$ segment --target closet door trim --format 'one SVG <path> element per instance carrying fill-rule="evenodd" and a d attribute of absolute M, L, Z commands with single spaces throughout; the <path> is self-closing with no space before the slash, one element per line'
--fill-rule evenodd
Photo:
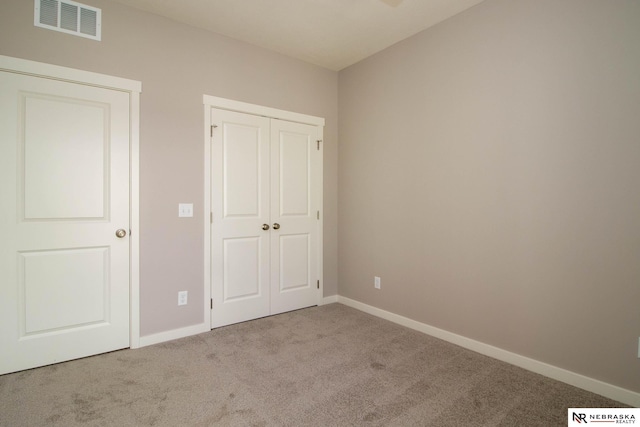
<path fill-rule="evenodd" d="M 233 111 L 237 112 L 262 116 L 274 119 L 279 119 L 294 122 L 301 123 L 323 127 L 325 124 L 325 119 L 323 118 L 264 106 L 212 96 L 204 95 L 203 100 L 205 107 L 205 117 L 210 110 L 206 107 Z M 210 118 L 208 127 L 206 125 L 207 135 L 210 135 Z"/>

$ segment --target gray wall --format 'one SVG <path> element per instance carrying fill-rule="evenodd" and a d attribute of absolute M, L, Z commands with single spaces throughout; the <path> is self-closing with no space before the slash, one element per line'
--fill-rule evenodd
<path fill-rule="evenodd" d="M 204 257 L 203 252 L 204 233 L 203 202 L 204 182 L 203 93 L 326 118 L 324 153 L 324 295 L 337 294 L 337 73 L 239 42 L 186 26 L 109 1 L 87 0 L 83 3 L 101 8 L 103 13 L 103 42 L 99 42 L 33 27 L 33 1 L 3 0 L 0 6 L 0 54 L 107 74 L 141 81 L 143 85 L 141 101 L 140 178 L 140 210 L 141 334 L 147 335 L 203 322 Z M 178 202 L 194 202 L 195 215 L 192 219 L 177 218 Z M 177 307 L 177 293 L 181 290 L 189 290 L 189 305 Z"/>
<path fill-rule="evenodd" d="M 640 391 L 640 361 L 637 356 L 640 328 L 640 2 L 633 0 L 489 0 L 339 73 L 339 254 L 339 294 L 497 347 L 635 391 Z M 382 277 L 382 290 L 374 290 L 373 275 Z"/>

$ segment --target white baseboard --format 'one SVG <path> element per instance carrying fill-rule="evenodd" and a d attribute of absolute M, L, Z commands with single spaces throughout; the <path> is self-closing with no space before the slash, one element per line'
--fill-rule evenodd
<path fill-rule="evenodd" d="M 324 305 L 338 302 L 338 297 L 337 295 L 333 295 L 333 296 L 324 297 L 320 305 Z"/>
<path fill-rule="evenodd" d="M 337 296 L 337 302 L 406 327 L 449 342 L 479 353 L 505 362 L 539 374 L 606 397 L 634 407 L 640 407 L 640 393 L 635 392 L 613 385 L 542 362 L 520 355 L 459 335 L 371 306 L 342 296 Z"/>
<path fill-rule="evenodd" d="M 203 323 L 199 324 L 177 329 L 162 332 L 150 335 L 140 337 L 138 347 L 142 347 L 160 343 L 206 332 L 210 332 L 211 328 L 209 323 Z"/>
<path fill-rule="evenodd" d="M 204 323 L 200 324 L 177 329 L 162 332 L 150 335 L 139 337 L 139 340 L 132 342 L 131 348 L 138 348 L 156 344 L 168 341 L 186 337 L 209 331 L 211 330 L 210 324 Z M 338 302 L 338 296 L 336 295 L 322 298 L 320 305 L 324 305 Z"/>

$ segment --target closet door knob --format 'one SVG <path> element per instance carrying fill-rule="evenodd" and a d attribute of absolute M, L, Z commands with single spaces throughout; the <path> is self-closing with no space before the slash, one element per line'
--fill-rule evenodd
<path fill-rule="evenodd" d="M 269 230 L 269 228 L 270 228 L 268 224 L 263 224 L 262 227 L 263 230 Z"/>
<path fill-rule="evenodd" d="M 273 225 L 273 229 L 275 229 L 276 230 L 280 228 L 280 225 L 278 223 L 274 223 Z"/>

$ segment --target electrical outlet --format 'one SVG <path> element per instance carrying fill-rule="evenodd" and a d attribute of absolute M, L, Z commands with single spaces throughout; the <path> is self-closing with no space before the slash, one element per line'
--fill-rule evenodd
<path fill-rule="evenodd" d="M 187 305 L 188 299 L 188 291 L 182 291 L 178 292 L 178 306 Z"/>
<path fill-rule="evenodd" d="M 374 279 L 374 285 L 375 289 L 381 289 L 381 281 L 380 277 L 375 276 Z"/>

